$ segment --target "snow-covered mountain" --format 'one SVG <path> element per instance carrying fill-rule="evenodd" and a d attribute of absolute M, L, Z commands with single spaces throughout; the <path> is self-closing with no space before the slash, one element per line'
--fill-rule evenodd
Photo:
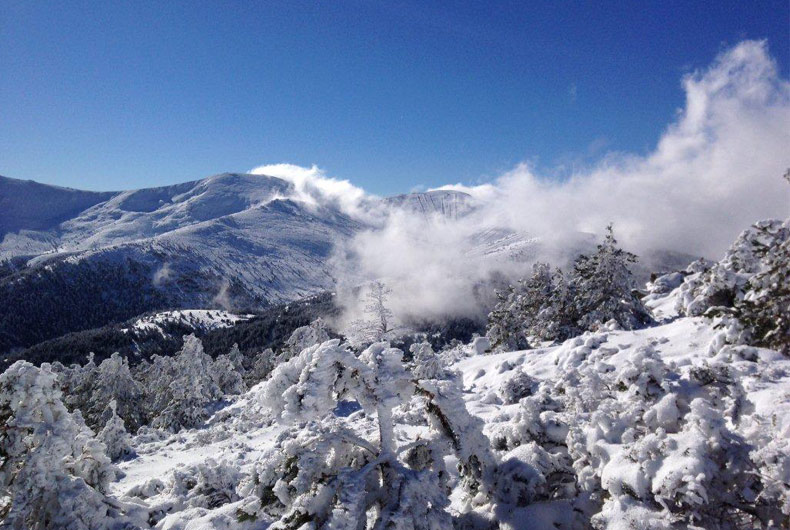
<path fill-rule="evenodd" d="M 15 204 L 14 208 L 28 211 L 27 218 L 4 220 L 0 228 L 5 235 L 0 246 L 0 294 L 10 315 L 3 315 L 4 333 L 0 333 L 0 351 L 31 344 L 71 331 L 120 322 L 146 311 L 182 308 L 255 309 L 273 303 L 298 299 L 330 288 L 334 282 L 329 259 L 335 245 L 346 240 L 365 226 L 331 204 L 309 204 L 299 199 L 291 182 L 268 176 L 227 173 L 173 186 L 102 194 L 92 194 L 3 179 L 4 200 Z M 52 211 L 34 206 L 46 197 L 74 197 L 72 206 Z M 97 314 L 90 308 L 99 305 L 104 309 Z"/>
<path fill-rule="evenodd" d="M 327 197 L 308 197 L 289 180 L 263 175 L 226 173 L 195 181 L 163 187 L 104 193 L 86 192 L 0 177 L 0 214 L 0 309 L 0 352 L 27 347 L 67 333 L 119 323 L 146 312 L 179 309 L 221 309 L 239 311 L 260 309 L 270 304 L 295 300 L 335 287 L 337 268 L 332 261 L 334 250 L 365 230 L 374 229 L 395 211 L 421 221 L 440 219 L 448 222 L 464 221 L 481 206 L 477 200 L 465 193 L 446 189 L 365 201 L 368 215 L 358 215 Z M 492 262 L 527 262 L 536 258 L 542 246 L 539 238 L 507 228 L 481 227 L 470 236 L 468 259 Z M 592 235 L 567 251 L 568 256 L 595 248 Z"/>
<path fill-rule="evenodd" d="M 72 218 L 81 212 L 114 196 L 114 192 L 89 192 L 42 184 L 32 181 L 24 181 L 0 176 L 0 241 L 6 234 L 22 231 L 46 231 L 56 228 L 60 223 Z"/>
<path fill-rule="evenodd" d="M 455 220 L 463 217 L 475 209 L 476 203 L 473 197 L 466 193 L 452 190 L 433 190 L 433 191 L 403 194 L 383 199 L 384 203 L 396 209 L 427 218 L 437 215 L 450 220 Z"/>

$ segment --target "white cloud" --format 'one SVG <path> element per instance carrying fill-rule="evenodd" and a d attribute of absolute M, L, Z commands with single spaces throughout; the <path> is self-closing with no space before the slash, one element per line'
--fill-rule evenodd
<path fill-rule="evenodd" d="M 319 204 L 334 203 L 347 213 L 351 215 L 361 215 L 365 213 L 364 204 L 370 198 L 362 189 L 355 186 L 348 181 L 334 178 L 327 176 L 325 171 L 314 165 L 308 168 L 286 163 L 279 163 L 259 166 L 251 170 L 251 174 L 263 175 L 275 177 L 291 182 L 294 186 L 297 194 L 296 198 L 310 204 Z"/>
<path fill-rule="evenodd" d="M 722 253 L 739 232 L 755 220 L 768 217 L 786 217 L 790 212 L 790 186 L 781 178 L 790 163 L 790 84 L 780 77 L 763 41 L 745 41 L 721 54 L 708 69 L 688 75 L 682 81 L 686 94 L 686 104 L 675 123 L 668 127 L 654 150 L 646 156 L 610 154 L 590 170 L 578 173 L 560 184 L 537 176 L 527 164 L 521 164 L 492 183 L 475 186 L 454 185 L 442 188 L 465 191 L 491 204 L 489 215 L 505 225 L 544 235 L 565 231 L 598 232 L 612 220 L 625 242 L 639 249 L 662 247 L 715 257 Z"/>

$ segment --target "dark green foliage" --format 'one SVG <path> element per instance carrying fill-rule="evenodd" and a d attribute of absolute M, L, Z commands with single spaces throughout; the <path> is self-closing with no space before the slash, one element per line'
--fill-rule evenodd
<path fill-rule="evenodd" d="M 132 330 L 131 325 L 139 316 L 122 324 L 115 324 L 93 329 L 71 333 L 35 345 L 0 360 L 0 372 L 19 358 L 35 364 L 58 361 L 65 365 L 86 363 L 89 353 L 94 353 L 97 364 L 116 351 L 128 358 L 131 366 L 154 355 L 171 356 L 183 346 L 183 336 L 193 333 L 201 339 L 206 353 L 215 358 L 219 355 L 228 353 L 234 344 L 238 344 L 240 351 L 248 357 L 269 348 L 279 351 L 295 329 L 308 324 L 317 318 L 326 318 L 336 315 L 339 311 L 330 292 L 321 294 L 292 303 L 274 305 L 261 311 L 251 320 L 238 322 L 232 327 L 207 331 L 194 328 L 182 322 L 164 322 L 158 325 L 165 333 L 154 330 Z"/>
<path fill-rule="evenodd" d="M 612 320 L 625 329 L 635 329 L 651 323 L 652 319 L 635 289 L 630 268 L 637 260 L 635 255 L 618 247 L 610 225 L 604 242 L 598 245 L 596 252 L 590 255 L 581 255 L 575 260 L 572 271 L 567 276 L 559 269 L 552 273 L 547 264 L 536 263 L 530 278 L 518 281 L 518 284 L 498 293 L 499 301 L 489 316 L 487 334 L 494 348 L 509 350 L 530 348 L 542 341 L 562 341 L 588 330 L 593 330 Z"/>
<path fill-rule="evenodd" d="M 168 307 L 167 299 L 151 282 L 153 272 L 150 266 L 130 260 L 114 262 L 73 263 L 62 261 L 45 266 L 27 267 L 8 273 L 8 267 L 0 280 L 0 353 L 27 347 L 70 332 L 94 328 L 114 322 L 119 322 L 153 309 L 163 309 Z"/>

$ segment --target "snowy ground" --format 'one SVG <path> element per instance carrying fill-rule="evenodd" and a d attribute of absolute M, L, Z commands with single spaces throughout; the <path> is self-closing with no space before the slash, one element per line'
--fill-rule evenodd
<path fill-rule="evenodd" d="M 195 329 L 206 331 L 223 328 L 231 327 L 237 323 L 251 318 L 255 315 L 237 314 L 222 310 L 190 309 L 192 310 L 182 310 L 166 311 L 143 317 L 133 323 L 132 328 L 138 331 L 158 331 L 164 335 L 162 325 L 183 323 Z"/>
<path fill-rule="evenodd" d="M 469 411 L 484 421 L 486 433 L 491 439 L 519 417 L 520 403 L 504 404 L 501 395 L 503 384 L 522 371 L 538 381 L 555 381 L 594 353 L 617 370 L 625 366 L 646 347 L 652 347 L 673 375 L 711 360 L 720 332 L 705 318 L 680 318 L 665 324 L 638 331 L 609 330 L 583 336 L 554 347 L 489 355 L 473 355 L 470 348 L 457 354 L 461 359 L 449 367 L 462 375 L 466 403 Z M 113 485 L 113 493 L 121 497 L 134 489 L 151 505 L 163 505 L 172 513 L 159 523 L 159 528 L 215 528 L 238 527 L 238 523 L 228 526 L 241 501 L 228 503 L 215 509 L 185 506 L 171 500 L 173 473 L 210 460 L 226 461 L 244 475 L 271 445 L 282 429 L 261 411 L 259 384 L 234 403 L 222 406 L 204 429 L 185 431 L 167 438 L 144 441 L 145 434 L 137 438 L 138 457 L 120 464 L 125 476 Z M 749 407 L 743 408 L 751 415 L 760 415 L 771 419 L 774 431 L 771 435 L 779 439 L 790 437 L 790 361 L 769 350 L 752 348 L 755 356 L 752 360 L 734 360 L 730 365 L 741 377 L 740 381 Z M 527 518 L 510 525 L 517 528 L 549 528 L 568 519 L 568 506 L 562 502 L 536 502 L 520 511 Z M 409 443 L 420 431 L 421 427 L 402 425 L 398 433 L 399 443 Z M 266 524 L 260 522 L 241 525 L 248 528 L 263 528 Z M 517 447 L 508 453 L 508 457 L 520 455 Z M 414 410 L 402 412 L 401 418 L 414 414 Z"/>

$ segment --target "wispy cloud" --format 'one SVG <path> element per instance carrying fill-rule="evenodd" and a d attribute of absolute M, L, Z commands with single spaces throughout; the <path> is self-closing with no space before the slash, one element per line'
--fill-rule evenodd
<path fill-rule="evenodd" d="M 370 197 L 364 190 L 351 184 L 348 180 L 334 178 L 327 176 L 326 172 L 315 165 L 309 168 L 287 163 L 260 165 L 249 172 L 253 174 L 277 177 L 292 183 L 295 189 L 298 199 L 311 204 L 319 204 L 334 203 L 349 214 L 356 215 L 361 215 L 365 213 L 364 204 Z"/>

